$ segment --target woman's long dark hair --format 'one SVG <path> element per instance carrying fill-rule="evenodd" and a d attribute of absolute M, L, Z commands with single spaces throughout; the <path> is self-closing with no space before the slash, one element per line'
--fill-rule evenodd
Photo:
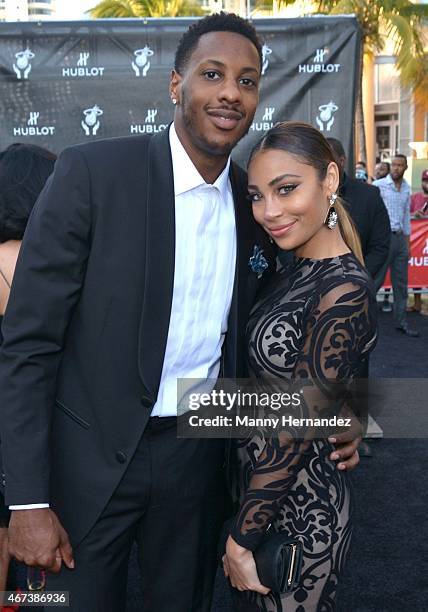
<path fill-rule="evenodd" d="M 267 150 L 282 150 L 297 158 L 303 163 L 310 165 L 316 170 L 320 181 L 325 179 L 328 167 L 331 162 L 337 163 L 334 152 L 327 141 L 321 133 L 311 125 L 301 122 L 291 121 L 289 122 L 280 122 L 273 126 L 255 146 L 250 153 L 249 164 L 256 152 Z M 358 232 L 347 210 L 344 201 L 337 197 L 334 207 L 338 216 L 339 227 L 344 241 L 364 266 L 364 261 Z"/>
<path fill-rule="evenodd" d="M 56 158 L 55 154 L 44 148 L 34 145 L 17 143 L 10 146 L 0 154 L 0 243 L 10 240 L 22 240 L 31 211 L 49 176 L 53 171 Z"/>

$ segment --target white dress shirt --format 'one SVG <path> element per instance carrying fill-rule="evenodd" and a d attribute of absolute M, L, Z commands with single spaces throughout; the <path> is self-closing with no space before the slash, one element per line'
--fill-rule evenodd
<path fill-rule="evenodd" d="M 236 231 L 233 196 L 229 178 L 230 158 L 222 173 L 212 185 L 205 182 L 190 159 L 180 141 L 172 123 L 169 134 L 172 158 L 175 199 L 175 266 L 172 307 L 164 361 L 157 400 L 153 408 L 152 416 L 177 416 L 177 379 L 216 379 L 219 372 L 222 345 L 226 331 L 234 284 L 236 257 Z M 47 508 L 50 504 L 30 504 L 8 507 L 12 510 L 40 508 Z"/>
<path fill-rule="evenodd" d="M 196 379 L 217 378 L 219 371 L 222 345 L 226 331 L 234 284 L 236 256 L 236 233 L 233 197 L 229 177 L 230 158 L 221 174 L 212 185 L 205 182 L 190 159 L 180 141 L 172 124 L 169 135 L 172 158 L 175 196 L 176 240 L 175 251 L 175 268 L 172 307 L 164 361 L 157 400 L 151 416 L 177 416 L 177 379 L 191 378 Z"/>

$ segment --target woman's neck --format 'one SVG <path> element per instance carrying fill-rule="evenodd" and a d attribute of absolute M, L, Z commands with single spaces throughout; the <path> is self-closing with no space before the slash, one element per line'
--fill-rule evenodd
<path fill-rule="evenodd" d="M 296 256 L 311 259 L 323 259 L 332 258 L 350 252 L 350 249 L 343 239 L 338 226 L 331 230 L 326 227 L 322 227 L 309 241 L 295 249 Z"/>

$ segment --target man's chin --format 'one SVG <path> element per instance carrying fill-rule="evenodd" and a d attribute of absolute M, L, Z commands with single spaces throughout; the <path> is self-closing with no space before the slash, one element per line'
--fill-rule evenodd
<path fill-rule="evenodd" d="M 231 152 L 235 145 L 237 141 L 229 142 L 226 143 L 213 140 L 209 141 L 205 141 L 203 144 L 203 148 L 205 152 L 213 156 L 228 156 Z"/>
<path fill-rule="evenodd" d="M 218 156 L 230 155 L 231 152 L 245 134 L 239 134 L 234 137 L 227 140 L 225 139 L 219 139 L 213 138 L 209 140 L 207 138 L 205 141 L 205 149 L 207 153 Z"/>

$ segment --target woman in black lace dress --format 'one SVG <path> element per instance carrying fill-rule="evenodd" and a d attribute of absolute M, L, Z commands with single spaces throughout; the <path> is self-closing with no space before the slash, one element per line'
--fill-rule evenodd
<path fill-rule="evenodd" d="M 278 124 L 270 130 L 252 152 L 249 165 L 249 195 L 255 217 L 281 249 L 294 252 L 294 261 L 273 275 L 252 311 L 247 330 L 249 371 L 257 386 L 272 385 L 272 381 L 295 384 L 302 380 L 313 392 L 304 394 L 305 408 L 309 414 L 320 400 L 352 403 L 351 384 L 376 342 L 376 309 L 374 292 L 363 262 L 358 236 L 342 204 L 336 195 L 339 183 L 339 171 L 332 151 L 320 132 L 306 124 L 290 122 Z M 335 592 L 348 552 L 352 531 L 352 503 L 347 473 L 338 469 L 330 457 L 334 451 L 330 438 L 308 433 L 300 438 L 285 430 L 275 437 L 265 437 L 261 429 L 250 438 L 237 443 L 237 483 L 235 494 L 240 506 L 227 543 L 224 568 L 231 581 L 235 609 L 247 612 L 327 612 L 335 609 Z M 285 531 L 302 542 L 304 558 L 300 583 L 293 592 L 282 596 L 270 592 L 259 582 L 252 552 L 256 549 L 270 523 L 278 531 Z"/>

